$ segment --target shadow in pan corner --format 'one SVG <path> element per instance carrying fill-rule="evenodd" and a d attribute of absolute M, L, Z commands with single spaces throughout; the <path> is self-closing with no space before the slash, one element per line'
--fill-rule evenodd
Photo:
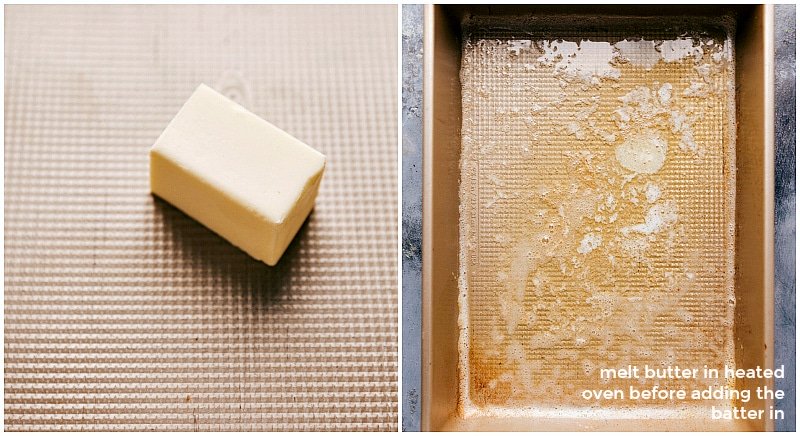
<path fill-rule="evenodd" d="M 306 242 L 309 224 L 314 218 L 314 211 L 305 221 L 276 266 L 272 267 L 251 257 L 243 251 L 159 197 L 153 195 L 155 212 L 156 232 L 162 232 L 161 237 L 167 247 L 165 252 L 175 256 L 174 268 L 179 271 L 178 275 L 188 277 L 204 283 L 202 294 L 213 296 L 228 294 L 234 297 L 240 295 L 254 302 L 253 309 L 260 311 L 265 311 L 276 305 L 279 300 L 289 292 L 291 275 L 299 271 L 301 248 Z"/>

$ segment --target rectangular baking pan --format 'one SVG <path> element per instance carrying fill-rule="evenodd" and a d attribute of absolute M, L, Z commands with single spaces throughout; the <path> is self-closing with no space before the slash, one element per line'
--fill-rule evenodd
<path fill-rule="evenodd" d="M 623 8 L 604 6 L 452 6 L 427 5 L 425 11 L 424 44 L 424 150 L 423 243 L 422 430 L 596 430 L 600 431 L 637 430 L 772 430 L 770 420 L 713 420 L 691 416 L 659 419 L 608 412 L 570 419 L 544 413 L 529 414 L 522 410 L 515 414 L 465 414 L 460 406 L 459 365 L 459 204 L 462 107 L 460 78 L 463 19 L 471 14 L 500 18 L 523 14 L 542 16 L 572 14 L 597 17 L 612 16 L 651 17 L 656 20 L 663 16 L 736 17 L 736 30 L 734 43 L 736 124 L 735 233 L 734 285 L 736 300 L 733 329 L 736 367 L 773 367 L 773 115 L 772 8 L 768 6 L 627 6 Z M 747 407 L 769 409 L 769 405 L 752 400 Z M 738 388 L 756 388 L 745 383 Z"/>

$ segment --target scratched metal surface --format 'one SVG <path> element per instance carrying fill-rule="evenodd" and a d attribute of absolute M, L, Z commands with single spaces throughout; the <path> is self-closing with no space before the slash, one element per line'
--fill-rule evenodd
<path fill-rule="evenodd" d="M 422 222 L 422 33 L 423 5 L 403 5 L 402 51 L 403 67 L 402 99 L 403 105 L 402 119 L 403 125 L 402 151 L 403 191 L 402 268 L 403 354 L 402 431 L 420 431 L 421 365 L 420 358 L 421 348 Z"/>
<path fill-rule="evenodd" d="M 776 5 L 775 30 L 776 118 L 776 176 L 775 193 L 776 197 L 775 274 L 775 325 L 776 365 L 785 365 L 786 373 L 792 375 L 796 373 L 796 227 L 796 112 L 796 78 L 796 5 Z M 785 411 L 786 415 L 784 419 L 775 423 L 776 431 L 796 431 L 796 380 L 790 376 L 776 381 L 776 386 L 787 394 L 783 400 L 776 400 L 776 407 Z"/>
<path fill-rule="evenodd" d="M 397 430 L 397 55 L 397 7 L 385 6 L 6 6 L 5 11 L 5 332 L 5 430 Z M 327 155 L 328 165 L 314 212 L 275 269 L 254 260 L 149 192 L 147 150 L 197 85 L 205 82 Z"/>

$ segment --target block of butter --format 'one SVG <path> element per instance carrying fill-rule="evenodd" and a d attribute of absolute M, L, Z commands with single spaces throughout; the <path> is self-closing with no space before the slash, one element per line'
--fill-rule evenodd
<path fill-rule="evenodd" d="M 151 191 L 254 257 L 270 265 L 276 264 L 313 208 L 325 165 L 325 156 L 277 127 L 269 123 L 205 85 L 201 84 L 162 133 L 150 151 L 150 173 Z"/>

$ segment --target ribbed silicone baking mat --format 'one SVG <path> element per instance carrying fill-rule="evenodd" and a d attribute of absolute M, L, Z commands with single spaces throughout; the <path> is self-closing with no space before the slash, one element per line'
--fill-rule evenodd
<path fill-rule="evenodd" d="M 492 413 L 566 413 L 573 406 L 607 412 L 610 404 L 581 398 L 583 389 L 627 389 L 630 380 L 600 379 L 600 368 L 653 367 L 720 368 L 733 362 L 733 224 L 735 175 L 732 41 L 721 26 L 693 27 L 696 31 L 687 34 L 667 27 L 658 32 L 653 26 L 632 28 L 623 22 L 592 18 L 584 29 L 569 31 L 574 19 L 548 33 L 551 22 L 504 24 L 480 22 L 465 33 L 462 63 L 463 115 L 461 178 L 462 235 L 462 404 L 467 411 L 488 410 Z M 643 375 L 635 386 L 695 389 L 719 382 L 715 380 L 646 380 Z M 661 400 L 622 403 L 640 408 L 664 406 Z M 663 413 L 686 413 L 685 407 L 669 407 Z M 641 413 L 651 417 L 662 412 L 646 410 Z"/>
<path fill-rule="evenodd" d="M 5 430 L 393 430 L 397 428 L 396 159 L 396 6 L 8 6 L 5 10 L 5 377 Z M 198 84 L 204 81 L 327 155 L 328 164 L 314 212 L 275 269 L 254 260 L 174 208 L 148 194 L 148 149 Z"/>

